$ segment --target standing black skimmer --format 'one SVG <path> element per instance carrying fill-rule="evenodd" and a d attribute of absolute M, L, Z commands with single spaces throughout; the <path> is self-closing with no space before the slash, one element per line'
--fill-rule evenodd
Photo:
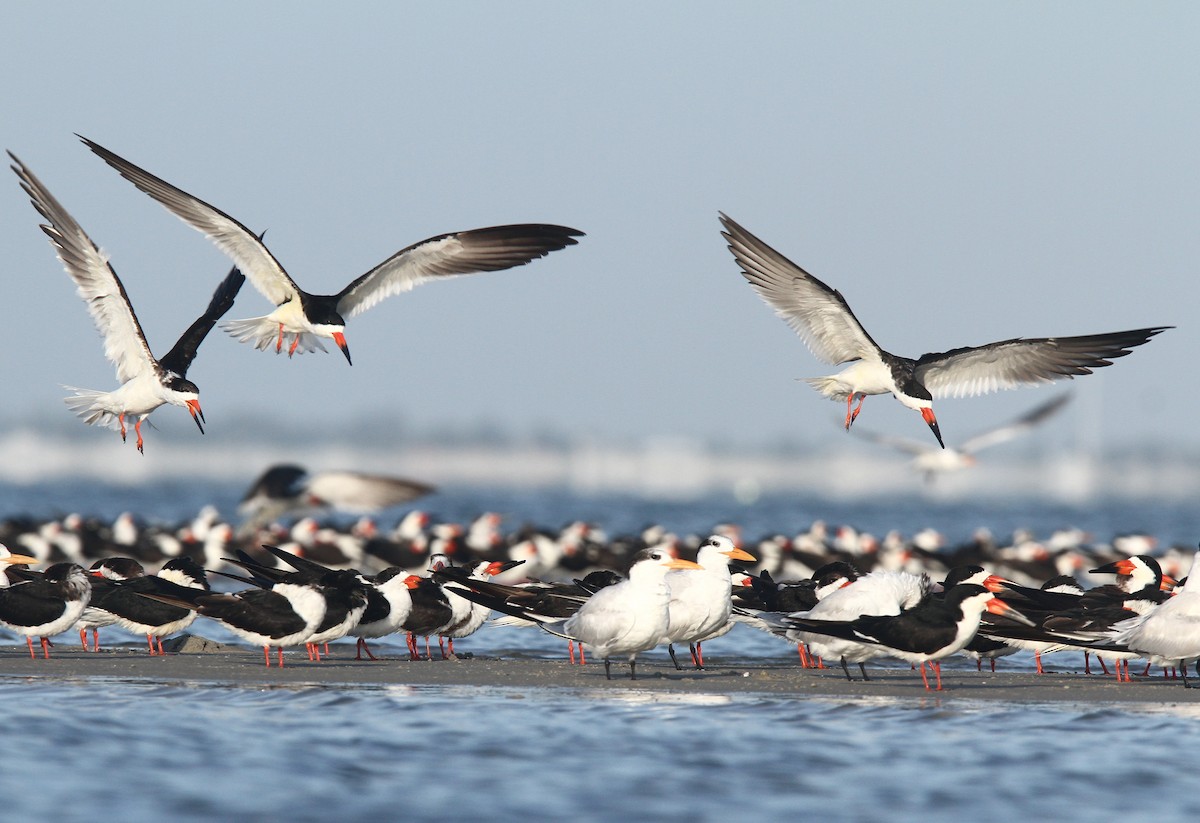
<path fill-rule="evenodd" d="M 208 237 L 246 273 L 254 287 L 277 307 L 267 316 L 229 322 L 224 327 L 241 342 L 252 342 L 258 350 L 274 346 L 277 353 L 283 350 L 285 336 L 292 337 L 287 353 L 325 350 L 320 339 L 332 339 L 350 362 L 350 354 L 344 335 L 345 318 L 355 316 L 391 295 L 405 292 L 430 279 L 516 267 L 576 243 L 582 232 L 568 227 L 544 224 L 505 225 L 438 235 L 404 248 L 333 295 L 315 295 L 300 289 L 255 234 L 227 214 L 164 181 L 82 136 L 82 141 L 124 177 L 185 222 Z"/>
<path fill-rule="evenodd" d="M 327 600 L 319 585 L 311 582 L 279 582 L 267 589 L 253 588 L 229 594 L 182 589 L 172 594 L 146 594 L 142 596 L 170 604 L 192 609 L 224 626 L 234 634 L 263 649 L 266 667 L 271 665 L 270 647 L 278 647 L 278 667 L 283 667 L 283 648 L 307 643 L 325 617 Z"/>
<path fill-rule="evenodd" d="M 661 642 L 667 643 L 670 656 L 677 670 L 682 670 L 672 646 L 677 642 L 688 642 L 693 664 L 696 669 L 703 669 L 702 641 L 722 635 L 732 628 L 730 617 L 732 609 L 732 579 L 729 567 L 730 561 L 757 562 L 754 556 L 739 548 L 727 536 L 713 535 L 698 549 L 697 562 L 699 568 L 670 571 L 665 578 L 670 591 L 669 610 L 669 626 Z"/>
<path fill-rule="evenodd" d="M 925 669 L 927 663 L 932 663 L 937 677 L 936 690 L 942 690 L 940 675 L 940 660 L 963 649 L 978 631 L 983 611 L 1006 615 L 1020 622 L 1033 624 L 981 585 L 962 582 L 941 595 L 929 594 L 913 607 L 894 615 L 879 616 L 867 615 L 848 621 L 827 621 L 791 616 L 784 619 L 793 628 L 879 646 L 885 654 L 920 665 L 922 678 L 926 690 L 930 689 Z"/>
<path fill-rule="evenodd" d="M 1193 558 L 1191 570 L 1185 582 L 1172 597 L 1149 611 L 1116 624 L 1112 628 L 1111 641 L 1147 658 L 1153 663 L 1182 668 L 1184 688 L 1199 688 L 1187 679 L 1187 664 L 1200 658 L 1200 582 L 1193 582 L 1200 571 L 1200 551 Z"/>
<path fill-rule="evenodd" d="M 892 437 L 858 429 L 853 430 L 868 440 L 905 453 L 912 457 L 910 464 L 913 470 L 923 475 L 926 482 L 932 482 L 938 474 L 968 468 L 975 465 L 978 452 L 1021 436 L 1057 413 L 1070 400 L 1070 393 L 1064 393 L 1049 400 L 1008 423 L 987 430 L 972 436 L 957 447 L 935 449 L 932 445 L 907 438 Z"/>
<path fill-rule="evenodd" d="M 10 151 L 14 171 L 39 213 L 50 223 L 41 225 L 78 290 L 104 340 L 106 357 L 116 365 L 120 388 L 112 392 L 74 389 L 75 395 L 66 399 L 69 408 L 89 425 L 118 426 L 124 442 L 126 435 L 125 417 L 136 418 L 137 449 L 144 451 L 140 426 L 153 410 L 166 403 L 186 408 L 203 435 L 203 418 L 196 385 L 185 377 L 201 343 L 218 319 L 229 310 L 245 278 L 235 267 L 216 289 L 206 311 L 187 329 L 167 355 L 158 360 L 153 356 L 123 285 L 103 253 L 43 185 Z"/>
<path fill-rule="evenodd" d="M 26 637 L 31 658 L 36 658 L 31 637 L 39 635 L 45 659 L 50 657 L 48 638 L 71 629 L 90 602 L 92 588 L 87 572 L 75 563 L 55 563 L 41 573 L 20 570 L 15 565 L 6 570 L 12 584 L 0 588 L 0 624 Z"/>
<path fill-rule="evenodd" d="M 871 572 L 825 594 L 813 608 L 793 616 L 822 620 L 852 621 L 860 617 L 896 615 L 915 606 L 932 591 L 933 585 L 927 575 L 915 575 L 905 572 Z M 820 659 L 839 660 L 848 681 L 852 680 L 847 663 L 857 663 L 864 680 L 870 679 L 865 670 L 865 662 L 887 653 L 878 646 L 849 639 L 825 636 L 819 633 L 791 630 L 784 635 L 794 642 L 807 644 L 811 655 Z"/>
<path fill-rule="evenodd" d="M 187 629 L 198 615 L 193 609 L 149 599 L 144 594 L 173 594 L 184 588 L 208 592 L 210 588 L 204 569 L 189 557 L 179 557 L 168 561 L 156 575 L 146 575 L 141 565 L 131 558 L 108 558 L 97 563 L 93 571 L 107 580 L 107 584 L 94 584 L 94 594 L 83 619 L 88 620 L 93 610 L 111 617 L 111 622 L 132 633 L 146 636 L 150 655 L 165 655 L 162 638 Z M 94 650 L 98 650 L 98 638 L 94 635 Z M 91 617 L 92 624 L 104 618 Z"/>
<path fill-rule="evenodd" d="M 1076 337 L 1020 338 L 926 354 L 915 360 L 891 354 L 879 347 L 858 321 L 842 295 L 783 256 L 722 213 L 723 233 L 744 276 L 764 300 L 799 335 L 817 358 L 829 364 L 852 364 L 836 375 L 804 379 L 827 398 L 847 401 L 845 428 L 850 428 L 868 395 L 892 393 L 903 405 L 920 413 L 940 444 L 944 446 L 932 404 L 935 396 L 971 396 L 1089 374 L 1170 327 L 1156 327 Z"/>
<path fill-rule="evenodd" d="M 364 651 L 371 660 L 377 660 L 367 645 L 367 639 L 384 637 L 400 630 L 412 608 L 411 592 L 405 581 L 408 572 L 399 567 L 391 566 L 366 579 L 369 585 L 367 606 L 357 626 L 350 630 L 350 634 L 356 636 L 356 660 L 360 659 Z"/>
<path fill-rule="evenodd" d="M 439 632 L 439 646 L 443 637 L 448 640 L 449 654 L 443 653 L 443 658 L 455 659 L 454 640 L 465 638 L 476 632 L 487 619 L 492 611 L 488 606 L 465 598 L 443 585 L 452 609 L 452 618 Z M 468 586 L 475 581 L 485 581 L 524 562 L 522 561 L 498 561 L 478 560 L 464 567 L 455 567 L 444 564 L 432 570 L 432 576 L 437 582 L 444 583 L 451 580 L 458 580 Z"/>
<path fill-rule="evenodd" d="M 412 604 L 409 614 L 400 628 L 407 633 L 407 641 L 411 661 L 420 659 L 416 637 L 424 637 L 426 641 L 426 659 L 432 660 L 429 638 L 450 624 L 454 618 L 454 613 L 449 601 L 447 593 L 439 584 L 430 578 L 410 574 L 404 580 L 410 592 Z"/>
<path fill-rule="evenodd" d="M 239 502 L 239 511 L 248 519 L 243 529 L 257 528 L 291 513 L 313 509 L 331 508 L 340 511 L 363 512 L 377 511 L 409 501 L 434 492 L 434 487 L 403 478 L 350 471 L 330 471 L 310 472 L 298 465 L 280 464 L 268 468 L 254 483 Z"/>

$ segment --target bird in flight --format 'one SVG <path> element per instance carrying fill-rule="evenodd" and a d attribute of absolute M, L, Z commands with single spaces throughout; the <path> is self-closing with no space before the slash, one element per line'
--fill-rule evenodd
<path fill-rule="evenodd" d="M 437 235 L 406 247 L 356 279 L 336 294 L 317 295 L 300 288 L 256 235 L 226 213 L 168 183 L 88 139 L 80 138 L 86 145 L 124 177 L 186 223 L 207 236 L 249 277 L 251 284 L 277 307 L 266 316 L 228 322 L 223 327 L 241 342 L 250 342 L 260 351 L 272 347 L 280 353 L 289 337 L 288 355 L 325 349 L 321 339 L 333 340 L 351 364 L 350 354 L 344 332 L 346 319 L 362 313 L 384 299 L 432 279 L 479 272 L 503 270 L 524 264 L 575 243 L 584 233 L 568 227 L 546 224 L 503 225 Z"/>
<path fill-rule="evenodd" d="M 135 418 L 136 446 L 144 454 L 141 424 L 156 408 L 167 403 L 186 408 L 203 435 L 205 421 L 199 401 L 199 388 L 185 377 L 203 339 L 221 316 L 229 310 L 245 278 L 235 267 L 218 286 L 204 314 L 194 321 L 165 356 L 157 360 L 152 353 L 123 285 L 107 259 L 80 226 L 18 158 L 9 151 L 13 169 L 38 212 L 49 222 L 41 226 L 76 286 L 104 340 L 105 356 L 115 364 L 120 388 L 111 392 L 76 389 L 65 403 L 89 425 L 117 426 L 126 440 L 126 418 Z"/>
<path fill-rule="evenodd" d="M 917 360 L 895 355 L 881 348 L 858 321 L 842 294 L 795 264 L 721 212 L 722 233 L 745 278 L 762 298 L 803 340 L 817 358 L 829 364 L 851 364 L 836 375 L 804 379 L 827 398 L 846 401 L 845 429 L 849 430 L 868 395 L 892 393 L 903 405 L 920 413 L 941 446 L 945 448 L 933 406 L 933 398 L 971 396 L 1087 374 L 1143 344 L 1170 326 L 1071 337 L 1019 338 L 921 355 Z"/>

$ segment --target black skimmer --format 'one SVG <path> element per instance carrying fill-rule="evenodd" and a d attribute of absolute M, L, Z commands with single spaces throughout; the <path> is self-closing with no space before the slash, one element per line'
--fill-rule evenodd
<path fill-rule="evenodd" d="M 324 615 L 309 638 L 305 642 L 311 660 L 320 660 L 320 647 L 332 641 L 345 636 L 359 623 L 368 603 L 368 584 L 357 570 L 329 569 L 320 564 L 305 560 L 274 546 L 264 545 L 266 551 L 293 566 L 297 571 L 289 571 L 261 564 L 244 551 L 237 550 L 238 559 L 224 559 L 248 571 L 252 577 L 246 578 L 221 572 L 216 573 L 256 585 L 269 590 L 282 583 L 315 585 L 326 600 Z"/>
<path fill-rule="evenodd" d="M 443 585 L 452 609 L 452 619 L 439 630 L 439 646 L 443 637 L 448 641 L 448 656 L 444 652 L 443 657 L 455 658 L 454 640 L 468 637 L 482 627 L 492 611 L 488 606 L 465 598 Z M 499 561 L 477 560 L 461 568 L 442 563 L 430 573 L 436 582 L 443 583 L 454 580 L 470 586 L 472 581 L 485 581 L 520 564 L 522 561 Z"/>
<path fill-rule="evenodd" d="M 845 428 L 849 430 L 868 395 L 891 393 L 901 404 L 920 413 L 941 446 L 945 447 L 932 405 L 935 397 L 976 395 L 1092 373 L 1170 327 L 1157 327 L 1074 337 L 1020 338 L 926 354 L 916 360 L 891 354 L 879 347 L 856 318 L 843 296 L 759 239 L 722 213 L 723 233 L 743 275 L 764 300 L 799 335 L 817 358 L 829 364 L 852 364 L 836 375 L 804 379 L 827 398 L 847 401 Z"/>
<path fill-rule="evenodd" d="M 848 640 L 877 645 L 886 655 L 919 664 L 925 689 L 930 689 L 925 669 L 927 664 L 932 664 L 937 676 L 936 690 L 941 691 L 940 660 L 963 649 L 977 633 L 983 612 L 1006 615 L 1019 622 L 1033 624 L 983 586 L 963 582 L 946 591 L 942 597 L 932 592 L 911 608 L 894 615 L 879 616 L 869 615 L 848 621 L 827 621 L 791 616 L 785 622 L 794 628 Z"/>
<path fill-rule="evenodd" d="M 255 288 L 277 307 L 267 316 L 229 322 L 224 327 L 241 342 L 250 342 L 259 350 L 274 346 L 277 353 L 283 350 L 285 337 L 291 337 L 288 353 L 325 350 L 320 339 L 332 339 L 351 363 L 344 333 L 345 319 L 363 312 L 389 296 L 405 292 L 426 281 L 455 275 L 502 270 L 522 265 L 573 244 L 584 233 L 568 227 L 545 224 L 504 225 L 438 235 L 409 246 L 362 275 L 336 294 L 318 295 L 301 290 L 254 233 L 222 211 L 164 181 L 82 136 L 83 142 L 124 177 L 186 223 L 207 236 L 247 274 Z"/>
<path fill-rule="evenodd" d="M 754 556 L 736 546 L 731 538 L 712 534 L 698 550 L 696 562 L 700 568 L 675 570 L 668 573 L 665 579 L 670 592 L 669 607 L 669 626 L 661 642 L 668 644 L 668 652 L 677 670 L 683 669 L 676 658 L 673 643 L 688 642 L 694 668 L 703 669 L 701 644 L 706 640 L 723 635 L 732 628 L 732 577 L 729 566 L 730 561 L 753 563 L 757 561 Z"/>
<path fill-rule="evenodd" d="M 164 358 L 154 358 L 121 281 L 107 259 L 77 223 L 40 182 L 10 151 L 14 169 L 37 211 L 50 223 L 40 226 L 50 239 L 56 253 L 74 282 L 104 340 L 106 357 L 116 365 L 120 388 L 113 392 L 73 389 L 75 394 L 65 400 L 72 411 L 87 423 L 111 427 L 115 423 L 125 441 L 127 417 L 136 418 L 137 450 L 144 451 L 140 426 L 153 410 L 167 403 L 186 408 L 203 435 L 203 418 L 196 384 L 185 377 L 201 343 L 218 319 L 229 310 L 245 278 L 235 267 L 218 286 L 205 312 L 188 328 Z"/>
<path fill-rule="evenodd" d="M 1047 420 L 1059 411 L 1070 399 L 1070 393 L 1064 393 L 1049 400 L 1008 423 L 987 430 L 972 436 L 957 447 L 937 449 L 926 443 L 906 438 L 886 436 L 858 428 L 853 430 L 859 435 L 875 443 L 892 448 L 911 456 L 910 467 L 922 475 L 927 482 L 932 482 L 937 475 L 972 467 L 976 464 L 976 453 L 1021 436 Z"/>
<path fill-rule="evenodd" d="M 880 571 L 861 576 L 825 594 L 813 608 L 794 616 L 825 620 L 851 621 L 864 616 L 898 615 L 903 611 L 914 607 L 933 590 L 932 581 L 924 574 L 916 575 L 905 572 L 884 572 Z M 803 631 L 788 631 L 785 636 L 794 642 L 807 644 L 811 656 L 820 659 L 839 660 L 847 679 L 852 680 L 847 663 L 857 663 L 864 680 L 870 679 L 865 670 L 865 662 L 886 653 L 877 646 L 860 642 Z"/>
<path fill-rule="evenodd" d="M 450 624 L 455 616 L 447 594 L 443 587 L 430 578 L 410 574 L 404 580 L 409 589 L 412 602 L 410 613 L 400 628 L 407 633 L 407 640 L 411 661 L 420 659 L 416 637 L 424 637 L 426 641 L 426 659 L 432 660 L 429 638 Z"/>
<path fill-rule="evenodd" d="M 1184 688 L 1199 688 L 1187 679 L 1187 664 L 1200 658 L 1200 583 L 1192 584 L 1190 580 L 1200 568 L 1200 551 L 1193 558 L 1192 569 L 1183 585 L 1167 600 L 1149 611 L 1114 624 L 1111 631 L 1111 643 L 1122 646 L 1158 665 L 1182 668 Z"/>
<path fill-rule="evenodd" d="M 36 657 L 32 642 L 34 636 L 39 636 L 44 656 L 50 658 L 48 638 L 71 629 L 90 602 L 92 587 L 87 572 L 75 563 L 55 563 L 42 572 L 31 572 L 12 565 L 6 571 L 11 581 L 10 585 L 0 588 L 0 625 L 26 637 L 31 659 Z"/>
<path fill-rule="evenodd" d="M 256 528 L 293 513 L 313 509 L 330 509 L 353 512 L 372 512 L 398 505 L 434 492 L 434 487 L 403 478 L 352 471 L 328 471 L 310 472 L 298 465 L 281 464 L 269 467 L 253 484 L 239 503 L 239 511 L 248 519 L 243 529 Z"/>
<path fill-rule="evenodd" d="M 182 589 L 169 595 L 158 593 L 141 595 L 151 599 L 194 610 L 224 626 L 234 634 L 263 649 L 266 667 L 271 665 L 270 647 L 278 648 L 278 666 L 283 667 L 283 648 L 308 643 L 325 616 L 328 601 L 319 584 L 308 582 L 279 582 L 267 589 L 256 587 L 229 594 Z"/>
<path fill-rule="evenodd" d="M 189 557 L 179 557 L 168 561 L 155 575 L 146 575 L 141 565 L 131 558 L 109 558 L 98 562 L 94 572 L 102 576 L 108 584 L 94 584 L 93 597 L 83 619 L 95 622 L 98 618 L 88 618 L 94 609 L 111 617 L 111 622 L 132 633 L 146 636 L 150 655 L 165 655 L 162 638 L 184 630 L 193 623 L 197 615 L 193 609 L 149 599 L 144 594 L 172 594 L 182 589 L 211 590 L 204 569 Z M 98 638 L 94 635 L 94 649 L 98 651 Z"/>
<path fill-rule="evenodd" d="M 366 640 L 387 636 L 400 630 L 412 608 L 412 600 L 410 590 L 405 581 L 407 572 L 399 567 L 391 566 L 370 577 L 365 578 L 369 585 L 367 606 L 358 625 L 349 631 L 356 637 L 356 660 L 360 659 L 364 651 L 371 660 L 377 659 L 367 644 Z"/>
<path fill-rule="evenodd" d="M 539 625 L 536 620 L 518 616 L 514 611 L 528 612 L 552 619 L 564 620 L 575 614 L 596 591 L 624 580 L 624 576 L 610 569 L 598 569 L 570 582 L 553 582 L 531 581 L 514 585 L 499 584 L 491 581 L 472 580 L 468 587 L 476 593 L 490 599 L 483 601 L 488 604 L 496 599 L 509 604 L 510 609 L 490 621 L 493 626 L 531 627 Z M 575 664 L 575 641 L 568 638 L 568 652 L 570 663 Z M 579 649 L 579 664 L 587 664 L 582 644 Z"/>

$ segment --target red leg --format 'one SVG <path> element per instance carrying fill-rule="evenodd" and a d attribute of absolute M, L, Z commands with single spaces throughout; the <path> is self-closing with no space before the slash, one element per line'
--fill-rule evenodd
<path fill-rule="evenodd" d="M 1040 653 L 1040 650 L 1035 650 L 1036 674 L 1044 674 Z"/>
<path fill-rule="evenodd" d="M 703 668 L 704 665 L 702 651 L 702 643 L 696 643 L 696 656 L 698 668 Z"/>
<path fill-rule="evenodd" d="M 87 639 L 87 628 L 80 628 L 80 635 L 82 647 L 85 652 L 89 650 Z"/>
<path fill-rule="evenodd" d="M 449 638 L 448 641 L 449 656 L 454 658 L 453 638 Z"/>
<path fill-rule="evenodd" d="M 93 628 L 93 651 L 97 652 L 99 651 L 98 632 L 98 628 Z"/>
<path fill-rule="evenodd" d="M 143 443 L 143 439 L 140 430 L 140 426 L 143 420 L 139 418 L 139 419 L 135 425 L 135 431 L 137 435 L 137 439 L 136 443 L 137 449 L 140 453 L 144 454 Z"/>
<path fill-rule="evenodd" d="M 45 659 L 49 659 L 50 657 L 49 649 L 51 644 L 47 637 L 40 638 L 44 656 Z"/>
<path fill-rule="evenodd" d="M 568 647 L 569 661 L 571 665 L 575 665 L 575 645 L 573 640 L 568 640 Z"/>
<path fill-rule="evenodd" d="M 120 434 L 124 443 L 126 440 L 126 429 L 124 421 L 124 414 L 119 414 L 118 417 Z"/>
<path fill-rule="evenodd" d="M 1097 654 L 1097 658 L 1100 663 L 1102 668 L 1103 674 L 1108 675 L 1109 673 L 1107 666 L 1103 658 L 1098 655 Z"/>
<path fill-rule="evenodd" d="M 293 356 L 295 351 L 297 348 L 300 341 L 300 335 L 296 334 L 293 339 L 288 351 L 289 357 Z"/>
<path fill-rule="evenodd" d="M 579 661 L 579 665 L 586 665 L 585 651 L 582 642 L 578 643 Z"/>
<path fill-rule="evenodd" d="M 33 648 L 32 640 L 32 636 L 27 636 L 27 643 L 31 659 L 37 659 Z"/>
<path fill-rule="evenodd" d="M 996 667 L 996 658 L 992 657 L 994 658 L 991 658 L 990 663 L 991 672 L 995 673 Z"/>
<path fill-rule="evenodd" d="M 931 664 L 935 670 L 936 674 L 936 681 L 937 683 L 936 690 L 941 691 L 943 690 L 940 674 L 940 660 Z"/>
<path fill-rule="evenodd" d="M 281 669 L 284 665 L 283 650 L 281 646 L 277 648 L 278 656 L 278 665 Z"/>
<path fill-rule="evenodd" d="M 159 656 L 165 656 L 165 651 L 163 647 L 163 642 L 161 637 L 157 637 L 158 651 Z"/>
<path fill-rule="evenodd" d="M 919 667 L 924 686 L 927 691 L 930 690 L 930 687 L 927 679 L 925 663 L 923 661 Z"/>
<path fill-rule="evenodd" d="M 982 671 L 982 657 L 978 657 L 980 658 L 977 658 L 977 671 Z M 994 668 L 994 664 L 993 662 L 993 666 Z"/>
<path fill-rule="evenodd" d="M 445 639 L 443 636 L 439 635 L 439 648 L 442 660 L 448 659 L 444 643 Z"/>
<path fill-rule="evenodd" d="M 1085 660 L 1085 674 L 1091 675 L 1090 666 L 1090 652 L 1084 650 Z"/>
<path fill-rule="evenodd" d="M 277 354 L 281 352 L 283 343 L 284 333 L 284 327 L 281 322 L 279 325 L 279 334 L 277 342 L 277 349 L 276 347 Z"/>
<path fill-rule="evenodd" d="M 854 414 L 852 410 L 852 406 L 855 394 L 851 392 L 847 399 L 847 409 L 845 421 L 845 428 L 849 430 L 854 419 Z"/>
<path fill-rule="evenodd" d="M 269 650 L 269 646 L 264 646 L 264 650 L 265 666 L 269 668 L 271 665 L 271 659 Z"/>
<path fill-rule="evenodd" d="M 146 637 L 148 643 L 149 649 L 149 654 L 152 656 L 156 654 L 153 636 L 148 634 Z"/>

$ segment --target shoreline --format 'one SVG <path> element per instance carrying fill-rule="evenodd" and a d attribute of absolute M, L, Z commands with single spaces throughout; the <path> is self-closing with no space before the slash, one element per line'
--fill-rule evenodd
<path fill-rule="evenodd" d="M 1182 681 L 1163 678 L 1161 669 L 1123 684 L 1110 675 L 1058 672 L 1041 675 L 1023 671 L 978 672 L 972 667 L 942 666 L 943 691 L 925 691 L 919 673 L 904 666 L 871 668 L 871 681 L 847 681 L 839 667 L 807 670 L 784 658 L 715 660 L 705 669 L 676 671 L 669 661 L 639 660 L 637 680 L 629 680 L 627 663 L 612 662 L 612 681 L 607 681 L 599 660 L 580 666 L 561 660 L 466 654 L 457 658 L 411 661 L 406 655 L 380 655 L 379 661 L 354 661 L 351 645 L 333 645 L 333 655 L 319 662 L 309 661 L 303 651 L 285 651 L 285 667 L 264 667 L 262 651 L 224 644 L 187 634 L 169 643 L 166 657 L 149 656 L 143 648 L 116 646 L 92 653 L 61 645 L 53 649 L 51 659 L 30 659 L 25 645 L 0 646 L 0 680 L 86 680 L 90 678 L 167 684 L 194 683 L 248 687 L 360 687 L 413 686 L 583 690 L 598 693 L 642 692 L 670 696 L 773 696 L 859 699 L 875 697 L 924 701 L 929 699 L 1023 703 L 1143 704 L 1164 705 L 1200 703 L 1200 688 L 1184 689 Z"/>

